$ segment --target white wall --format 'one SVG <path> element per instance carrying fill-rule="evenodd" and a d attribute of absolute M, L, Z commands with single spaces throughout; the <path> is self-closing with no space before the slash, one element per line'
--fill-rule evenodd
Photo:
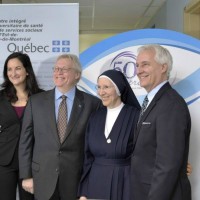
<path fill-rule="evenodd" d="M 190 1 L 188 0 L 168 0 L 159 11 L 156 16 L 152 19 L 148 25 L 148 27 L 152 27 L 154 24 L 156 28 L 168 29 L 180 32 L 183 32 L 183 20 L 184 8 L 187 4 Z"/>
<path fill-rule="evenodd" d="M 146 28 L 151 28 L 155 23 L 156 28 L 167 29 L 169 29 L 180 32 L 183 32 L 183 18 L 184 8 L 189 1 L 190 0 L 168 0 L 158 12 L 156 16 L 150 21 Z M 80 34 L 79 36 L 80 44 L 79 49 L 80 53 L 95 44 L 114 35 L 109 33 L 107 34 Z"/>

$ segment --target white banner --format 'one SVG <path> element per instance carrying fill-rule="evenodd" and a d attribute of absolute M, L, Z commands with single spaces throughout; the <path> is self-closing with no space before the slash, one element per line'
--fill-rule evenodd
<path fill-rule="evenodd" d="M 52 70 L 55 59 L 59 54 L 66 53 L 71 53 L 79 55 L 79 4 L 76 3 L 72 4 L 15 4 L 17 5 L 9 4 L 0 5 L 0 83 L 2 83 L 2 73 L 4 62 L 8 55 L 16 51 L 21 51 L 28 54 L 30 56 L 35 72 L 40 84 L 43 89 L 49 89 L 53 87 L 52 76 Z"/>

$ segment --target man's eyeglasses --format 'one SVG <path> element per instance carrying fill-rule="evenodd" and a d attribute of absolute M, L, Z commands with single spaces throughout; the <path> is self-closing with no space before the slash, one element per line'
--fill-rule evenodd
<path fill-rule="evenodd" d="M 55 72 L 59 72 L 59 71 L 63 73 L 67 73 L 73 69 L 71 68 L 65 68 L 53 67 L 53 71 Z"/>
<path fill-rule="evenodd" d="M 95 86 L 95 87 L 98 92 L 102 90 L 103 91 L 107 91 L 111 88 L 115 86 L 102 86 L 102 87 L 98 85 Z"/>

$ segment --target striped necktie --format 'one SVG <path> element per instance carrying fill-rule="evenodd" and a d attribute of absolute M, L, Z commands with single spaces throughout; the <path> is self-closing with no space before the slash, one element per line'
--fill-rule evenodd
<path fill-rule="evenodd" d="M 146 95 L 143 101 L 140 113 L 138 121 L 138 124 L 140 122 L 141 118 L 145 111 L 147 107 L 149 100 L 148 101 L 148 96 Z"/>

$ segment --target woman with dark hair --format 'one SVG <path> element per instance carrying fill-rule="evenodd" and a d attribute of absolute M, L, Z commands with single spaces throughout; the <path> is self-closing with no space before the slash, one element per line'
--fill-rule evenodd
<path fill-rule="evenodd" d="M 130 161 L 133 150 L 133 143 L 134 129 L 138 119 L 140 108 L 140 106 L 128 82 L 125 77 L 121 72 L 113 70 L 107 70 L 98 77 L 97 84 L 97 90 L 98 94 L 101 99 L 104 106 L 93 114 L 89 121 L 88 127 L 86 132 L 85 151 L 85 159 L 82 177 L 80 183 L 78 195 L 80 200 L 93 199 L 127 200 L 131 200 L 130 193 Z"/>
<path fill-rule="evenodd" d="M 3 71 L 3 75 L 4 81 L 1 86 L 3 88 L 0 92 L 0 189 L 1 199 L 6 200 L 16 200 L 16 189 L 18 185 L 19 190 L 19 194 L 20 200 L 30 200 L 34 199 L 31 194 L 22 189 L 21 182 L 19 179 L 18 160 L 18 144 L 20 135 L 22 118 L 23 118 L 23 113 L 27 103 L 29 96 L 37 93 L 42 91 L 39 87 L 37 82 L 29 56 L 20 52 L 15 52 L 8 56 L 5 62 Z"/>

